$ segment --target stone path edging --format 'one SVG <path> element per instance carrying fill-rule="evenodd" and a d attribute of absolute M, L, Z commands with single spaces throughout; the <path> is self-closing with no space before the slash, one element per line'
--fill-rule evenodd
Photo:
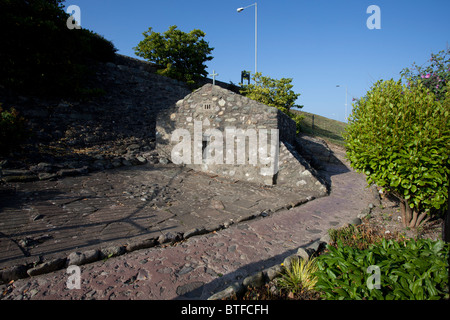
<path fill-rule="evenodd" d="M 248 276 L 240 282 L 237 281 L 225 289 L 210 296 L 207 300 L 226 300 L 234 297 L 234 296 L 238 297 L 243 294 L 244 294 L 247 287 L 260 287 L 276 278 L 277 276 L 281 274 L 284 269 L 289 268 L 292 260 L 295 259 L 300 259 L 307 260 L 309 259 L 327 245 L 330 244 L 330 238 L 328 234 L 326 234 L 316 241 L 304 247 L 299 247 L 296 253 L 289 256 L 284 259 L 282 264 L 278 264 L 271 267 Z M 373 205 L 369 204 L 368 209 L 363 210 L 359 216 L 352 221 L 354 225 L 359 224 L 361 219 L 370 214 Z"/>
<path fill-rule="evenodd" d="M 114 245 L 108 247 L 83 251 L 74 251 L 68 254 L 66 258 L 55 258 L 33 266 L 20 264 L 0 270 L 0 284 L 4 284 L 14 280 L 23 279 L 35 276 L 42 275 L 66 268 L 72 265 L 79 266 L 127 254 L 138 250 L 171 245 L 188 239 L 195 236 L 203 235 L 229 228 L 233 223 L 228 224 L 221 224 L 211 225 L 207 227 L 193 228 L 184 233 L 178 233 L 143 239 L 139 239 L 122 246 Z M 292 204 L 288 204 L 279 208 L 263 210 L 258 214 L 244 218 L 235 222 L 238 223 L 252 220 L 254 219 L 266 217 L 278 211 L 293 208 L 315 199 L 314 197 L 309 197 L 305 200 Z"/>

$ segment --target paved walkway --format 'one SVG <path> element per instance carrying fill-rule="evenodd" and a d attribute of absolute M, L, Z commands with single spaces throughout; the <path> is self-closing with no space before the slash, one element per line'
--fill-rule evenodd
<path fill-rule="evenodd" d="M 69 289 L 66 283 L 69 277 L 65 269 L 51 273 L 15 281 L 12 285 L 1 287 L 8 292 L 3 299 L 189 299 L 206 299 L 214 293 L 223 289 L 232 283 L 256 272 L 280 263 L 300 247 L 305 246 L 326 234 L 328 229 L 342 225 L 354 218 L 373 201 L 373 196 L 366 186 L 365 177 L 350 170 L 346 166 L 331 165 L 326 169 L 332 184 L 332 190 L 329 196 L 313 200 L 289 210 L 281 210 L 264 217 L 232 224 L 229 228 L 206 234 L 191 237 L 174 245 L 160 246 L 134 251 L 120 256 L 80 266 L 81 278 L 80 289 Z M 109 198 L 110 205 L 119 205 Z M 249 198 L 239 196 L 240 200 L 252 200 Z M 64 234 L 70 228 L 59 230 Z M 96 204 L 92 203 L 88 205 L 97 208 Z M 92 209 L 91 215 L 98 212 Z M 76 198 L 80 204 L 83 199 Z M 342 161 L 342 154 L 337 154 Z M 221 204 L 216 203 L 220 210 Z M 275 201 L 273 197 L 269 202 Z M 35 221 L 40 221 L 38 216 Z"/>
<path fill-rule="evenodd" d="M 118 247 L 119 251 L 147 242 L 161 242 L 181 239 L 197 233 L 207 233 L 252 217 L 295 206 L 306 201 L 311 196 L 281 188 L 263 188 L 253 184 L 232 181 L 172 165 L 143 165 L 104 171 L 76 177 L 69 177 L 56 181 L 40 181 L 25 183 L 15 183 L 0 187 L 0 269 L 20 265 L 29 265 L 60 258 L 66 258 L 71 252 Z"/>

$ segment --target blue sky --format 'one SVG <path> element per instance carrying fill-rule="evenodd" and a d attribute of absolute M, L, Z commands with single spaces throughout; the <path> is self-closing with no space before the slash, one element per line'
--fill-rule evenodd
<path fill-rule="evenodd" d="M 362 97 L 378 79 L 399 79 L 399 72 L 414 62 L 420 65 L 426 63 L 431 54 L 445 49 L 450 40 L 450 1 L 446 0 L 302 0 L 258 0 L 258 71 L 273 78 L 293 78 L 294 91 L 301 94 L 297 102 L 305 107 L 301 110 L 343 121 L 345 110 L 345 86 L 348 86 L 348 114 L 351 108 L 352 97 Z M 65 6 L 76 5 L 81 9 L 81 26 L 99 33 L 113 42 L 121 54 L 135 57 L 133 48 L 143 39 L 142 33 L 152 27 L 155 32 L 164 32 L 172 25 L 177 25 L 180 30 L 188 32 L 194 29 L 202 29 L 206 34 L 205 39 L 214 50 L 212 54 L 215 58 L 207 63 L 209 74 L 214 70 L 220 75 L 216 79 L 226 82 L 240 83 L 240 70 L 254 70 L 255 10 L 251 7 L 238 14 L 235 9 L 253 4 L 256 0 L 168 0 L 164 1 L 142 0 L 66 0 Z M 381 29 L 368 30 L 366 22 L 372 14 L 365 13 L 370 5 L 376 5 L 380 8 Z"/>

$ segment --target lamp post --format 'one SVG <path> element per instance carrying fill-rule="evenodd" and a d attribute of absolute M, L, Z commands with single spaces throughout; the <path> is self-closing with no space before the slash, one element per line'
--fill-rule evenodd
<path fill-rule="evenodd" d="M 257 72 L 257 2 L 255 2 L 255 3 L 246 7 L 241 7 L 237 9 L 237 11 L 238 13 L 243 11 L 243 10 L 252 6 L 255 6 L 255 75 Z"/>
<path fill-rule="evenodd" d="M 346 90 L 345 103 L 345 107 L 344 122 L 347 122 L 347 109 L 348 93 L 348 87 L 349 86 L 345 85 Z M 341 87 L 341 85 L 336 85 L 336 87 Z"/>

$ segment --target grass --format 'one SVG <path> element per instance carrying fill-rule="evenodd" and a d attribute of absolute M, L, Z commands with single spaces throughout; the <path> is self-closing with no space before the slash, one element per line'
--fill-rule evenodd
<path fill-rule="evenodd" d="M 343 147 L 346 144 L 342 136 L 346 128 L 347 124 L 342 122 L 317 115 L 310 113 L 297 110 L 291 110 L 291 112 L 299 114 L 305 117 L 304 118 L 301 123 L 301 131 L 306 134 L 314 136 L 319 137 L 329 142 Z M 314 127 L 313 124 L 313 116 L 314 118 Z"/>
<path fill-rule="evenodd" d="M 290 268 L 286 268 L 285 271 L 278 280 L 278 284 L 282 289 L 290 291 L 294 294 L 305 291 L 309 291 L 313 289 L 317 281 L 317 277 L 312 274 L 318 270 L 318 269 L 314 258 L 306 261 L 302 259 L 297 258 L 292 261 Z"/>

